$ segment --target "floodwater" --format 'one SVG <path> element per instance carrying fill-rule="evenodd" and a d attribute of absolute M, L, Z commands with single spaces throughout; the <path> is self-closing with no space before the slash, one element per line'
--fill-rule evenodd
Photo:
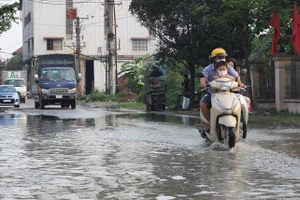
<path fill-rule="evenodd" d="M 299 131 L 294 129 L 282 130 L 275 127 L 271 129 L 256 129 L 250 126 L 247 141 L 239 141 L 236 148 L 230 151 L 217 144 L 206 143 L 200 136 L 196 128 L 199 119 L 185 116 L 170 116 L 159 114 L 110 112 L 97 110 L 104 113 L 101 117 L 68 119 L 55 116 L 22 114 L 21 112 L 0 112 L 0 199 L 57 199 L 62 200 L 89 199 L 153 199 L 160 200 L 185 199 L 300 199 L 300 174 L 299 170 L 300 142 Z"/>

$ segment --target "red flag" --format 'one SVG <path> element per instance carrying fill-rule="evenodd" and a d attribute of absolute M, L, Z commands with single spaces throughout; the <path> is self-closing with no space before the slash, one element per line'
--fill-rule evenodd
<path fill-rule="evenodd" d="M 300 54 L 300 20 L 297 5 L 298 4 L 294 3 L 294 10 L 292 18 L 292 43 L 294 47 L 296 54 Z"/>
<path fill-rule="evenodd" d="M 272 43 L 271 55 L 274 56 L 275 56 L 277 49 L 277 44 L 280 37 L 280 27 L 278 13 L 275 11 L 270 22 L 269 23 L 270 26 L 274 27 L 274 34 L 273 38 Z"/>

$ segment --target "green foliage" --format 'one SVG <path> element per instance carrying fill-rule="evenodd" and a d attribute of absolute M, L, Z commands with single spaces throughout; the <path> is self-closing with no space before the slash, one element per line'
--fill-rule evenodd
<path fill-rule="evenodd" d="M 156 55 L 155 55 L 157 59 L 168 60 L 172 60 L 176 63 L 179 63 L 187 70 L 192 82 L 191 87 L 191 94 L 194 94 L 195 84 L 195 70 L 196 66 L 206 66 L 210 62 L 208 58 L 211 51 L 217 47 L 222 47 L 229 50 L 234 48 L 236 55 L 244 55 L 240 41 L 239 32 L 236 31 L 236 26 L 230 23 L 225 23 L 214 18 L 214 16 L 222 16 L 225 11 L 221 9 L 222 3 L 221 1 L 216 1 L 196 0 L 192 1 L 188 0 L 146 0 L 132 0 L 130 7 L 131 12 L 135 15 L 141 24 L 150 30 L 153 31 L 160 40 Z M 191 95 L 191 100 L 193 105 L 193 95 Z"/>
<path fill-rule="evenodd" d="M 150 56 L 147 54 L 134 61 L 126 62 L 121 66 L 121 70 L 119 73 L 119 74 L 123 74 L 123 80 L 127 80 L 125 79 L 128 78 L 128 82 L 125 85 L 128 90 L 137 94 L 139 94 L 142 89 L 143 89 L 144 85 L 144 79 L 147 69 L 143 64 L 143 61 Z M 124 83 L 125 82 L 121 83 L 124 84 Z"/>
<path fill-rule="evenodd" d="M 14 56 L 8 60 L 7 65 L 7 69 L 12 70 L 21 70 L 23 69 L 22 62 L 22 54 L 21 52 L 19 53 L 15 56 Z"/>
<path fill-rule="evenodd" d="M 4 32 L 8 31 L 11 27 L 12 26 L 12 22 L 14 22 L 18 23 L 19 19 L 20 18 L 16 17 L 16 14 L 19 7 L 19 3 L 17 2 L 16 2 L 12 4 L 0 4 L 0 35 Z"/>
<path fill-rule="evenodd" d="M 277 126 L 285 126 L 291 128 L 298 128 L 300 127 L 299 114 L 293 114 L 286 112 L 278 112 L 274 110 L 264 111 L 258 110 L 260 111 L 254 111 L 253 114 L 249 115 L 249 124 L 250 124 L 254 126 L 262 126 L 263 128 L 267 128 Z"/>
<path fill-rule="evenodd" d="M 183 82 L 183 77 L 180 73 L 173 71 L 168 71 L 168 74 L 166 80 L 166 104 L 169 109 L 172 109 L 177 107 L 178 103 L 178 94 L 180 94 L 182 92 L 181 85 L 182 80 Z"/>
<path fill-rule="evenodd" d="M 138 97 L 137 101 L 141 103 L 145 103 L 145 98 L 146 98 L 145 94 L 145 90 L 143 88 L 138 95 Z"/>
<path fill-rule="evenodd" d="M 194 9 L 198 6 L 200 6 L 203 1 L 177 0 L 151 0 L 146 1 L 142 0 L 133 0 L 130 6 L 131 11 L 138 19 L 142 25 L 155 32 L 155 33 L 160 39 L 160 43 L 157 55 L 157 58 L 172 58 L 177 61 L 185 61 L 187 69 L 190 62 L 193 65 L 202 61 L 207 62 L 208 52 L 214 47 L 211 47 L 207 52 L 203 45 L 207 38 L 209 36 L 204 34 L 206 25 L 202 23 L 204 15 L 197 14 L 193 14 Z"/>
<path fill-rule="evenodd" d="M 124 103 L 120 103 L 119 106 L 122 108 L 134 109 L 145 110 L 145 104 L 138 102 L 128 102 Z"/>
<path fill-rule="evenodd" d="M 85 95 L 77 95 L 77 100 L 79 101 L 83 101 L 87 100 L 87 96 Z"/>
<path fill-rule="evenodd" d="M 101 92 L 97 90 L 92 90 L 90 94 L 88 95 L 87 100 L 88 101 L 116 101 L 120 98 L 116 95 L 112 95 L 104 93 L 106 92 Z"/>
<path fill-rule="evenodd" d="M 272 44 L 272 36 L 269 31 L 269 33 L 268 34 L 260 35 L 261 36 L 256 36 L 253 38 L 252 45 L 252 51 L 249 58 L 251 59 L 256 57 L 259 58 L 263 58 L 267 60 L 269 60 L 268 59 L 270 55 L 270 51 Z"/>

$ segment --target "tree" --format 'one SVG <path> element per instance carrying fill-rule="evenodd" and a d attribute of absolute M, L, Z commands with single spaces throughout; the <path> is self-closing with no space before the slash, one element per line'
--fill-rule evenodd
<path fill-rule="evenodd" d="M 248 59 L 251 52 L 251 44 L 255 35 L 259 35 L 264 31 L 270 28 L 268 24 L 274 11 L 279 11 L 279 16 L 285 32 L 284 36 L 281 40 L 290 42 L 290 23 L 291 13 L 293 6 L 293 1 L 289 0 L 271 0 L 267 1 L 255 0 L 196 0 L 192 1 L 188 0 L 133 0 L 130 6 L 130 10 L 137 18 L 143 26 L 156 33 L 160 40 L 158 51 L 156 56 L 160 58 L 172 58 L 185 64 L 190 73 L 192 82 L 191 93 L 194 94 L 194 77 L 195 67 L 199 65 L 205 66 L 209 54 L 215 47 L 222 47 L 226 50 L 228 54 L 236 59 L 244 61 L 245 66 L 249 69 Z M 248 72 L 248 84 L 251 85 L 250 76 Z M 193 95 L 191 97 L 191 103 L 193 103 Z"/>
<path fill-rule="evenodd" d="M 161 59 L 168 59 L 172 58 L 174 60 L 183 63 L 190 73 L 191 81 L 191 106 L 194 107 L 194 94 L 195 66 L 200 64 L 203 58 L 208 58 L 208 52 L 203 47 L 203 41 L 206 40 L 207 35 L 201 33 L 205 26 L 202 22 L 205 16 L 200 13 L 193 14 L 195 7 L 200 6 L 203 1 L 177 0 L 166 0 L 162 1 L 158 0 L 132 0 L 129 10 L 137 17 L 141 24 L 156 34 L 156 35 L 160 40 L 157 53 L 156 54 L 156 58 Z"/>
<path fill-rule="evenodd" d="M 19 8 L 19 4 L 20 3 L 16 2 L 12 4 L 6 4 L 0 5 L 0 35 L 4 32 L 8 31 L 11 27 L 13 22 L 18 23 L 19 19 L 20 18 L 16 16 L 17 11 Z"/>
<path fill-rule="evenodd" d="M 7 61 L 7 69 L 12 70 L 21 70 L 23 69 L 22 62 L 22 52 L 20 52 L 15 56 L 14 56 Z"/>
<path fill-rule="evenodd" d="M 234 30 L 235 26 L 229 24 L 219 23 L 209 23 L 212 22 L 206 19 L 214 9 L 222 6 L 221 1 L 214 1 L 196 0 L 192 1 L 188 0 L 133 0 L 130 6 L 131 11 L 137 18 L 141 24 L 156 34 L 160 40 L 157 52 L 156 57 L 161 59 L 172 59 L 177 62 L 181 62 L 189 70 L 191 81 L 191 107 L 194 106 L 195 80 L 195 69 L 199 66 L 206 66 L 209 62 L 208 58 L 210 53 L 214 48 L 219 47 L 236 49 L 239 53 L 243 50 L 238 44 L 236 37 L 233 37 L 237 34 Z"/>
<path fill-rule="evenodd" d="M 280 0 L 282 1 L 274 0 L 265 1 L 257 0 L 238 0 L 223 0 L 221 6 L 213 9 L 209 8 L 209 14 L 206 19 L 210 23 L 217 24 L 217 23 L 233 25 L 235 28 L 236 36 L 238 37 L 243 50 L 243 55 L 237 55 L 236 49 L 230 49 L 227 51 L 234 51 L 230 54 L 237 57 L 242 56 L 242 57 L 249 72 L 249 58 L 251 51 L 251 43 L 255 35 L 260 35 L 265 32 L 270 28 L 269 23 L 270 20 L 274 11 L 278 11 L 280 20 L 282 36 L 280 40 L 281 43 L 286 43 L 281 45 L 286 49 L 284 50 L 290 51 L 291 41 L 291 17 L 294 1 L 288 0 Z M 248 84 L 251 85 L 250 73 L 248 73 Z M 249 94 L 251 98 L 252 96 L 251 87 Z M 201 6 L 197 10 L 202 10 Z M 267 43 L 265 40 L 264 42 L 266 45 Z M 271 42 L 272 38 L 271 36 L 270 40 Z"/>

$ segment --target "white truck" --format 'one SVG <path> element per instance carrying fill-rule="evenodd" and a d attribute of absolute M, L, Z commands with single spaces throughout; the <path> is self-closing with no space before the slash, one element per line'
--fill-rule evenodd
<path fill-rule="evenodd" d="M 20 70 L 8 71 L 4 70 L 1 75 L 3 85 L 14 85 L 19 95 L 21 104 L 22 103 L 25 103 L 27 98 L 27 71 L 25 70 Z"/>

